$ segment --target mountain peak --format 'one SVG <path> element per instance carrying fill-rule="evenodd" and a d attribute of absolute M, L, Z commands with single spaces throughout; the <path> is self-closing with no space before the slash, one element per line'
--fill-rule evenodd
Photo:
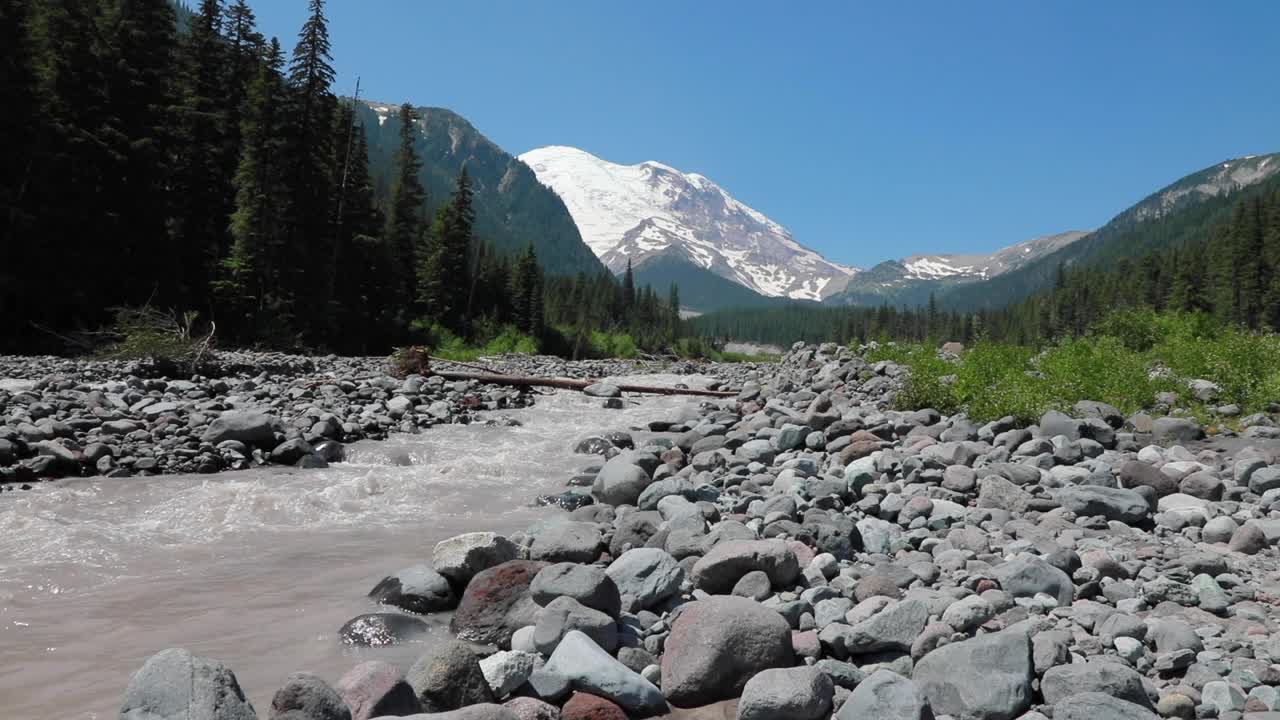
<path fill-rule="evenodd" d="M 858 270 L 831 262 L 796 242 L 784 227 L 741 202 L 703 175 L 683 172 L 661 162 L 647 161 L 633 165 L 614 164 L 580 149 L 564 146 L 548 146 L 522 154 L 519 159 L 531 167 L 539 180 L 560 195 L 579 228 L 584 240 L 610 269 L 620 272 L 630 260 L 636 267 L 653 256 L 681 256 L 689 262 L 767 296 L 819 300 L 833 284 L 841 284 Z"/>

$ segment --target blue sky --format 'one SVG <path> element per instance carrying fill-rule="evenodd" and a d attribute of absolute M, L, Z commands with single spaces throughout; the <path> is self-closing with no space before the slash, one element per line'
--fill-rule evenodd
<path fill-rule="evenodd" d="M 797 239 L 835 260 L 862 266 L 916 252 L 987 251 L 1045 233 L 1096 227 L 1128 205 L 1180 176 L 1228 158 L 1280 150 L 1280 3 L 1271 0 L 1177 1 L 767 2 L 748 0 L 605 2 L 590 0 L 498 1 L 328 0 L 339 92 L 349 95 L 358 74 L 368 99 L 450 107 L 514 155 L 547 144 L 571 144 L 618 163 L 656 160 L 705 175 L 790 229 Z M 291 49 L 306 9 L 304 0 L 251 0 L 263 31 Z"/>

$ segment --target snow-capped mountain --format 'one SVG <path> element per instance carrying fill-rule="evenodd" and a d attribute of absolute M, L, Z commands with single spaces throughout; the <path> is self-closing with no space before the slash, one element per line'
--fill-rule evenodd
<path fill-rule="evenodd" d="M 1129 211 L 1133 220 L 1142 221 L 1158 218 L 1184 205 L 1225 194 L 1262 181 L 1280 171 L 1280 154 L 1248 156 L 1223 162 L 1181 179 L 1145 199 Z"/>
<path fill-rule="evenodd" d="M 904 278 L 926 280 L 952 278 L 986 279 L 1020 267 L 1030 261 L 1053 252 L 1085 236 L 1085 231 L 1071 231 L 1036 238 L 1001 249 L 993 253 L 984 255 L 962 255 L 952 254 L 930 255 L 913 255 L 901 261 L 905 269 Z"/>
<path fill-rule="evenodd" d="M 580 149 L 551 145 L 519 155 L 541 182 L 560 195 L 588 246 L 616 273 L 624 269 L 629 261 L 637 268 L 650 258 L 680 258 L 767 296 L 819 300 L 859 271 L 830 261 L 796 242 L 785 228 L 730 195 L 703 175 L 682 172 L 656 161 L 629 165 L 613 164 Z"/>
<path fill-rule="evenodd" d="M 911 305 L 925 302 L 930 294 L 955 285 L 984 281 L 1018 269 L 1032 262 L 1062 249 L 1088 235 L 1082 231 L 1071 231 L 1032 239 L 986 254 L 920 254 L 881 263 L 830 289 L 827 299 L 833 303 L 856 304 L 874 304 L 887 301 Z"/>

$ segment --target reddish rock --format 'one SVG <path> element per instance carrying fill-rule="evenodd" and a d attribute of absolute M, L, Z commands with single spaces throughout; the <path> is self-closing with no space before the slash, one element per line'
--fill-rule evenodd
<path fill-rule="evenodd" d="M 503 706 L 510 711 L 520 720 L 558 720 L 562 717 L 559 708 L 546 702 L 530 697 L 516 697 L 506 702 Z"/>
<path fill-rule="evenodd" d="M 794 653 L 801 658 L 805 658 L 810 657 L 816 660 L 821 657 L 821 648 L 818 634 L 816 630 L 809 630 L 805 631 L 792 631 L 792 645 Z"/>
<path fill-rule="evenodd" d="M 548 563 L 526 560 L 512 560 L 480 572 L 468 584 L 450 625 L 451 630 L 461 639 L 471 642 L 509 647 L 511 635 L 521 627 L 534 624 L 539 608 L 530 597 L 529 588 L 534 577 Z"/>
<path fill-rule="evenodd" d="M 862 439 L 855 439 L 848 445 L 839 451 L 840 458 L 843 464 L 847 465 L 855 461 L 868 456 L 880 449 L 880 442 L 878 439 L 874 441 Z"/>
<path fill-rule="evenodd" d="M 816 555 L 815 550 L 804 543 L 797 540 L 787 540 L 787 545 L 795 555 L 799 566 L 803 569 L 809 566 L 812 562 Z"/>
<path fill-rule="evenodd" d="M 373 717 L 410 715 L 422 712 L 421 706 L 412 688 L 405 682 L 403 674 L 397 667 L 383 661 L 368 661 L 355 666 L 336 683 L 335 689 L 351 711 L 352 720 L 366 720 Z"/>
<path fill-rule="evenodd" d="M 561 710 L 561 720 L 628 720 L 627 714 L 617 705 L 606 699 L 591 694 L 576 692 Z"/>

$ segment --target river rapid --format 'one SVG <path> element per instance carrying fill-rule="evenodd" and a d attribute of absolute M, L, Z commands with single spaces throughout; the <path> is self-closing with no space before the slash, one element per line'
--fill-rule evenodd
<path fill-rule="evenodd" d="M 262 717 L 269 709 L 272 694 L 292 671 L 313 671 L 332 683 L 357 662 L 377 658 L 407 667 L 423 650 L 422 643 L 447 633 L 447 615 L 428 619 L 434 630 L 424 641 L 386 649 L 357 649 L 340 645 L 336 632 L 350 617 L 378 609 L 364 596 L 386 573 L 429 560 L 434 543 L 458 533 L 483 530 L 512 533 L 563 511 L 529 505 L 538 494 L 562 491 L 570 475 L 599 458 L 571 454 L 573 442 L 585 436 L 673 417 L 689 397 L 630 398 L 624 410 L 603 410 L 599 400 L 564 391 L 538 398 L 535 407 L 501 413 L 521 420 L 522 426 L 451 425 L 348 447 L 348 461 L 323 470 L 268 468 L 208 475 L 72 479 L 0 495 L 0 706 L 4 717 L 115 718 L 130 675 L 155 651 L 178 646 L 228 663 Z M 658 384 L 699 383 L 697 377 L 665 376 L 628 377 Z"/>

